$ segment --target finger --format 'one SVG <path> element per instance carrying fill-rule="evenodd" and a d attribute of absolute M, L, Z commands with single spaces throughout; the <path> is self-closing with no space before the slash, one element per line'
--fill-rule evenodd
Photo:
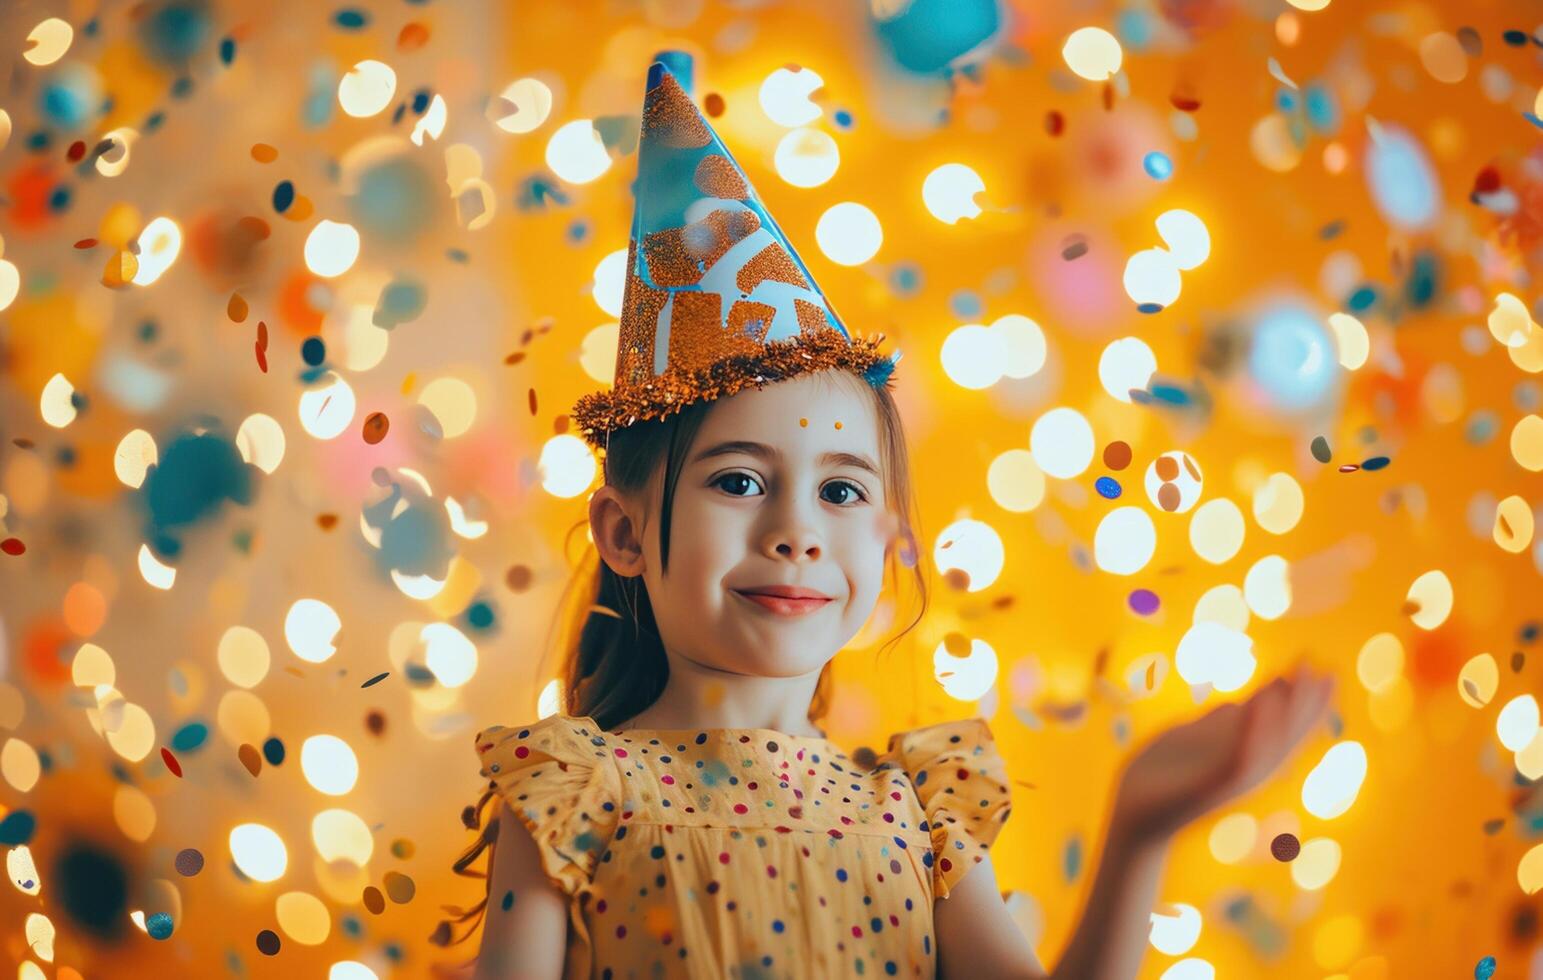
<path fill-rule="evenodd" d="M 1306 736 L 1323 718 L 1334 688 L 1334 677 L 1329 674 L 1319 674 L 1305 682 L 1290 708 L 1285 737 L 1288 752 L 1303 740 Z"/>

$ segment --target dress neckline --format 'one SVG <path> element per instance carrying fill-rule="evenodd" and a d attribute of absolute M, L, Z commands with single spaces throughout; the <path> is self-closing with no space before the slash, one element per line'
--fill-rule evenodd
<path fill-rule="evenodd" d="M 700 734 L 739 735 L 744 734 L 808 742 L 819 742 L 835 744 L 827 735 L 801 735 L 768 728 L 740 728 L 710 727 L 680 728 L 652 728 L 642 727 L 626 729 L 602 729 L 591 716 L 584 716 L 584 720 L 607 734 L 635 738 L 640 734 L 650 736 L 693 736 Z"/>

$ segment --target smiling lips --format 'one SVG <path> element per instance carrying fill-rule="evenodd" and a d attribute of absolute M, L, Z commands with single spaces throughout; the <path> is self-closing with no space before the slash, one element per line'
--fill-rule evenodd
<path fill-rule="evenodd" d="M 820 608 L 832 601 L 832 597 L 808 588 L 789 586 L 762 586 L 741 590 L 732 590 L 746 599 L 776 614 L 788 616 L 798 616 Z"/>

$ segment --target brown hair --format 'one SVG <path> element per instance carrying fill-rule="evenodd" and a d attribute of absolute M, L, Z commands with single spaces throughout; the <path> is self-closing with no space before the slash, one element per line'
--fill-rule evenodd
<path fill-rule="evenodd" d="M 641 577 L 620 577 L 601 559 L 597 548 L 590 542 L 563 595 L 562 607 L 553 625 L 567 624 L 558 644 L 564 714 L 591 717 L 605 731 L 639 714 L 660 696 L 669 674 L 668 660 Z M 664 418 L 640 422 L 612 431 L 603 457 L 605 482 L 629 494 L 642 494 L 660 465 L 664 466 L 659 530 L 661 571 L 668 568 L 673 497 L 687 455 L 714 401 L 697 401 Z M 887 384 L 875 386 L 839 369 L 836 376 L 849 378 L 872 392 L 880 424 L 880 469 L 883 473 L 886 506 L 899 517 L 901 545 L 890 552 L 890 583 L 898 589 L 903 564 L 914 571 L 920 605 L 915 619 L 881 648 L 876 659 L 920 622 L 928 603 L 928 585 L 916 548 L 918 522 L 902 419 Z M 484 811 L 497 792 L 490 784 L 477 803 L 464 808 L 460 819 L 469 830 L 481 829 L 477 839 L 453 864 L 456 874 L 484 879 L 488 875 L 468 868 L 498 838 L 497 809 L 484 825 Z M 440 921 L 430 941 L 443 946 L 461 943 L 475 931 L 488 901 L 464 910 L 447 906 L 457 923 L 477 918 L 461 937 L 451 940 L 451 920 Z M 831 663 L 824 665 L 807 716 L 813 724 L 824 717 L 830 706 Z M 568 539 L 588 526 L 587 517 L 569 530 Z"/>

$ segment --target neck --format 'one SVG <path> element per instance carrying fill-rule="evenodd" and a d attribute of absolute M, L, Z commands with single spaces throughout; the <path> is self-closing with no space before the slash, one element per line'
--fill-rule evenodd
<path fill-rule="evenodd" d="M 737 674 L 702 665 L 667 650 L 671 673 L 659 698 L 633 718 L 616 726 L 612 730 L 643 729 L 672 730 L 730 728 L 735 729 L 763 728 L 795 735 L 826 737 L 809 721 L 808 714 L 820 672 L 788 677 L 774 677 Z"/>

